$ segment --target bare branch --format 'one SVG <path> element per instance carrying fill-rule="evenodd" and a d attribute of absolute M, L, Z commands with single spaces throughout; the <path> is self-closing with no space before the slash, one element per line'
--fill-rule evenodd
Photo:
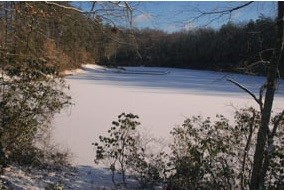
<path fill-rule="evenodd" d="M 121 1 L 116 2 L 112 1 L 110 1 L 110 3 L 123 8 L 127 8 L 127 6 L 124 6 L 122 3 L 121 5 Z M 126 2 L 123 3 L 126 4 Z"/>
<path fill-rule="evenodd" d="M 253 112 L 253 116 L 252 116 L 250 121 L 249 124 L 249 134 L 244 151 L 242 163 L 241 176 L 241 185 L 242 189 L 245 189 L 244 175 L 245 169 L 246 164 L 248 155 L 249 152 L 252 139 L 255 128 L 255 122 L 256 114 L 254 110 Z"/>
<path fill-rule="evenodd" d="M 133 22 L 132 24 L 133 18 L 132 20 L 133 15 L 133 11 L 130 5 L 126 2 L 125 1 L 125 6 L 127 10 L 126 13 L 127 14 L 126 17 L 127 18 L 129 19 L 130 27 L 132 27 Z"/>
<path fill-rule="evenodd" d="M 204 25 L 206 26 L 210 24 L 210 23 L 214 22 L 214 21 L 219 19 L 225 15 L 228 15 L 229 13 L 229 20 L 231 20 L 231 17 L 233 12 L 243 8 L 247 6 L 248 6 L 253 3 L 253 1 L 249 1 L 249 2 L 243 4 L 239 6 L 238 6 L 228 9 L 218 11 L 204 12 L 197 8 L 196 9 L 199 13 L 200 14 L 196 16 L 189 21 L 190 22 L 188 23 L 193 22 L 201 18 L 201 17 L 211 15 L 211 18 L 209 18 L 207 24 Z"/>
<path fill-rule="evenodd" d="M 76 11 L 81 13 L 85 13 L 85 12 L 81 10 L 74 7 L 66 6 L 53 2 L 45 1 L 46 4 L 51 5 L 52 5 L 66 9 Z"/>
<path fill-rule="evenodd" d="M 234 11 L 238 10 L 247 6 L 253 3 L 253 1 L 249 1 L 251 2 L 248 2 L 242 5 L 235 7 L 234 8 L 220 11 L 204 12 L 202 12 L 203 15 L 207 15 L 218 14 L 230 14 Z"/>
<path fill-rule="evenodd" d="M 270 49 L 266 49 L 259 52 L 259 57 L 262 62 L 263 60 L 263 54 L 274 51 L 274 48 L 268 48 Z"/>
<path fill-rule="evenodd" d="M 284 109 L 279 115 L 275 122 L 274 121 L 274 125 L 272 131 L 270 132 L 269 137 L 272 138 L 275 136 L 276 132 L 277 129 L 282 119 L 283 121 L 284 117 Z"/>
<path fill-rule="evenodd" d="M 92 6 L 90 11 L 84 11 L 74 7 L 70 6 L 61 5 L 61 4 L 54 2 L 45 1 L 46 4 L 56 6 L 61 8 L 78 12 L 84 14 L 99 14 L 99 16 L 100 18 L 104 20 L 110 24 L 114 27 L 116 27 L 116 25 L 114 21 L 110 18 L 108 17 L 111 17 L 110 13 L 115 11 L 117 10 L 113 8 L 108 6 L 107 7 L 103 7 L 99 9 L 95 9 L 96 3 L 97 2 L 93 2 Z M 123 5 L 120 1 L 118 2 L 111 2 L 113 1 L 109 2 L 109 3 L 120 8 L 121 10 L 122 8 L 125 13 L 126 11 L 126 17 L 131 26 L 132 24 L 132 8 L 126 1 Z M 113 41 L 120 44 L 129 45 L 129 43 L 120 41 L 120 40 L 111 35 L 108 35 L 108 39 L 109 38 Z M 90 18 L 90 20 L 96 24 L 98 27 L 99 25 L 99 23 L 95 20 Z M 101 28 L 99 26 L 99 28 L 104 35 L 105 33 L 105 31 Z M 100 14 L 98 13 L 104 11 L 104 14 Z M 116 18 L 118 16 L 117 14 Z"/>
<path fill-rule="evenodd" d="M 260 89 L 259 92 L 259 102 L 261 103 L 260 107 L 262 112 L 263 104 L 263 97 L 264 91 L 266 88 L 266 84 L 263 84 Z"/>
<path fill-rule="evenodd" d="M 254 62 L 247 66 L 248 67 L 254 67 L 254 66 L 262 64 L 263 65 L 267 65 L 271 62 L 269 61 L 259 60 L 261 61 L 258 61 Z"/>
<path fill-rule="evenodd" d="M 95 9 L 96 1 L 94 2 L 93 3 L 90 11 L 94 11 Z"/>
<path fill-rule="evenodd" d="M 228 81 L 234 84 L 246 92 L 253 97 L 253 98 L 260 106 L 262 104 L 258 98 L 248 89 L 247 88 L 236 81 L 230 78 L 227 78 L 227 82 Z"/>

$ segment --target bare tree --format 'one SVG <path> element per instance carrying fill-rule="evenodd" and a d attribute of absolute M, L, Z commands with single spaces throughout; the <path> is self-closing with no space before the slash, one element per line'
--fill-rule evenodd
<path fill-rule="evenodd" d="M 276 134 L 279 127 L 280 122 L 284 117 L 284 110 L 280 113 L 278 119 L 270 129 L 271 113 L 276 89 L 278 85 L 278 81 L 279 77 L 278 73 L 278 69 L 281 63 L 283 53 L 284 43 L 283 35 L 284 25 L 284 2 L 280 1 L 278 3 L 278 12 L 276 29 L 277 31 L 277 36 L 272 55 L 270 61 L 265 61 L 261 60 L 257 62 L 266 65 L 267 69 L 267 73 L 266 82 L 260 89 L 259 93 L 259 97 L 255 96 L 253 92 L 252 92 L 244 86 L 240 84 L 232 79 L 228 79 L 228 81 L 233 83 L 246 92 L 256 101 L 260 108 L 261 114 L 261 124 L 257 134 L 257 142 L 256 144 L 253 162 L 251 179 L 250 180 L 250 189 L 255 190 L 259 190 L 264 189 L 265 184 L 265 177 L 267 173 L 270 162 L 274 149 L 274 138 Z M 219 15 L 218 19 L 225 14 L 230 14 L 234 11 L 241 9 L 253 3 L 252 1 L 230 9 L 219 11 L 206 12 L 202 12 L 194 19 L 197 19 L 203 16 L 212 15 Z"/>
<path fill-rule="evenodd" d="M 277 38 L 275 44 L 274 51 L 269 63 L 268 68 L 266 84 L 266 91 L 263 108 L 261 111 L 261 126 L 258 132 L 256 148 L 254 156 L 253 170 L 251 180 L 251 189 L 264 189 L 264 179 L 267 172 L 269 162 L 273 149 L 273 139 L 277 130 L 279 126 L 276 124 L 271 131 L 269 128 L 269 125 L 271 117 L 271 113 L 274 99 L 275 91 L 278 84 L 278 69 L 282 57 L 284 45 L 283 34 L 284 21 L 283 23 L 284 15 L 284 2 L 280 1 L 278 3 L 277 30 Z M 283 111 L 279 119 L 283 118 Z"/>

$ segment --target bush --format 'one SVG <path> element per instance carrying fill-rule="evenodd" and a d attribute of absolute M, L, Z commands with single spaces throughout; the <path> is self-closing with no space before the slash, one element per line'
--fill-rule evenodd
<path fill-rule="evenodd" d="M 18 57 L 10 57 L 10 64 L 4 66 L 1 75 L 5 77 L 0 77 L 0 84 L 1 88 L 0 92 L 0 145 L 2 162 L 0 164 L 4 166 L 8 162 L 15 162 L 21 165 L 38 165 L 43 154 L 37 145 L 49 127 L 54 114 L 57 113 L 66 106 L 70 105 L 70 97 L 63 92 L 67 87 L 62 79 L 57 77 L 57 73 L 55 68 L 47 63 L 44 59 L 36 59 L 28 58 L 22 59 Z M 8 60 L 3 60 L 4 62 Z"/>
<path fill-rule="evenodd" d="M 185 120 L 182 126 L 175 127 L 171 133 L 173 137 L 173 142 L 171 146 L 170 163 L 173 173 L 167 180 L 169 189 L 250 189 L 250 184 L 249 182 L 253 165 L 253 157 L 255 149 L 255 145 L 257 136 L 257 129 L 260 125 L 260 113 L 252 108 L 238 110 L 235 114 L 235 121 L 233 125 L 222 115 L 218 115 L 215 122 L 212 122 L 210 118 L 195 117 Z M 269 155 L 268 146 L 265 156 L 271 156 L 271 164 L 269 164 L 269 171 L 265 182 L 267 189 L 280 189 L 283 185 L 283 165 L 284 161 L 283 146 L 284 141 L 283 136 L 283 127 L 278 133 L 279 135 L 274 139 L 275 143 L 273 155 Z M 278 115 L 271 120 L 271 125 L 274 125 L 276 118 L 280 117 Z M 281 125 L 283 126 L 284 121 L 282 120 Z"/>
<path fill-rule="evenodd" d="M 146 188 L 153 189 L 154 187 L 163 183 L 166 177 L 167 159 L 168 155 L 164 152 L 157 148 L 161 148 L 161 142 L 155 138 L 148 136 L 138 135 L 137 143 L 132 154 L 129 158 L 127 163 L 128 167 L 128 172 L 132 178 L 136 179 L 139 183 L 141 188 Z"/>
<path fill-rule="evenodd" d="M 143 188 L 152 187 L 161 181 L 160 173 L 161 169 L 159 168 L 164 166 L 164 164 L 160 158 L 165 155 L 162 152 L 161 155 L 147 154 L 143 141 L 144 140 L 136 129 L 141 124 L 137 121 L 138 117 L 137 115 L 121 113 L 118 117 L 118 121 L 113 121 L 112 123 L 113 125 L 108 132 L 108 136 L 100 136 L 100 141 L 92 144 L 96 147 L 96 153 L 95 162 L 97 163 L 103 160 L 112 172 L 112 178 L 113 182 L 116 187 L 121 184 L 115 180 L 115 176 L 116 172 L 122 173 L 122 183 L 126 188 L 127 184 L 126 179 L 126 174 L 128 174 L 133 178 L 137 180 Z"/>
<path fill-rule="evenodd" d="M 109 136 L 104 137 L 100 135 L 100 143 L 93 143 L 96 149 L 96 155 L 95 162 L 97 163 L 102 160 L 108 160 L 110 170 L 112 171 L 112 179 L 115 186 L 118 186 L 114 179 L 114 175 L 116 171 L 120 171 L 122 175 L 123 185 L 126 186 L 126 176 L 125 176 L 127 168 L 127 161 L 131 156 L 134 150 L 137 143 L 135 138 L 136 134 L 136 128 L 141 124 L 135 119 L 139 119 L 137 115 L 121 113 L 118 117 L 118 121 L 112 121 L 113 128 L 112 126 L 108 132 Z"/>
<path fill-rule="evenodd" d="M 220 120 L 212 124 L 209 118 L 204 119 L 200 117 L 193 117 L 185 121 L 182 126 L 174 128 L 171 133 L 173 137 L 173 143 L 171 146 L 172 150 L 171 161 L 171 165 L 175 172 L 170 178 L 170 184 L 173 184 L 173 187 L 180 189 L 199 189 L 197 188 L 206 189 L 228 189 L 234 185 L 231 179 L 235 177 L 235 172 L 231 169 L 234 164 L 234 159 L 235 153 L 233 149 L 234 140 L 232 134 L 224 134 L 230 131 L 228 122 L 229 121 L 222 116 L 218 116 Z"/>
<path fill-rule="evenodd" d="M 186 119 L 182 125 L 176 127 L 171 131 L 172 139 L 169 152 L 149 153 L 147 143 L 155 144 L 156 142 L 142 137 L 136 129 L 140 123 L 135 120 L 139 117 L 131 114 L 120 114 L 118 121 L 113 122 L 113 127 L 108 131 L 109 137 L 100 137 L 100 143 L 94 143 L 96 149 L 96 157 L 95 161 L 109 160 L 109 167 L 113 173 L 113 180 L 116 186 L 114 179 L 115 171 L 120 171 L 123 175 L 123 182 L 126 187 L 125 174 L 129 174 L 140 183 L 140 187 L 152 189 L 156 186 L 162 186 L 166 189 L 249 189 L 250 185 L 249 181 L 252 171 L 253 158 L 258 129 L 260 125 L 260 113 L 253 108 L 247 108 L 236 111 L 233 125 L 223 115 L 218 115 L 214 121 L 210 118 L 204 118 L 199 116 Z M 284 158 L 284 128 L 282 127 L 273 142 L 273 151 L 270 151 L 268 146 L 265 156 L 269 156 L 270 164 L 268 165 L 269 171 L 266 177 L 265 186 L 269 189 L 282 189 L 284 182 L 284 172 L 283 168 Z M 283 117 L 279 123 L 280 114 L 272 118 L 271 125 L 284 125 Z"/>

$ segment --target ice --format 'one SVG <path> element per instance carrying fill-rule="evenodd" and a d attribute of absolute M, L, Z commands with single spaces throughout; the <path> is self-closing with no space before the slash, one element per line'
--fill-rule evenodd
<path fill-rule="evenodd" d="M 247 106 L 259 107 L 249 95 L 233 84 L 227 81 L 226 78 L 231 78 L 245 86 L 252 91 L 258 96 L 258 90 L 265 80 L 263 77 L 208 71 L 200 71 L 185 69 L 164 68 L 126 67 L 123 69 L 112 69 L 99 66 L 88 65 L 83 67 L 86 72 L 67 77 L 67 83 L 69 83 L 71 88 L 70 92 L 73 98 L 75 105 L 56 116 L 54 134 L 55 140 L 62 146 L 71 150 L 75 154 L 74 161 L 74 165 L 84 165 L 98 167 L 93 163 L 94 153 L 91 143 L 98 141 L 99 135 L 105 135 L 110 126 L 112 121 L 116 119 L 119 114 L 123 112 L 136 114 L 140 116 L 140 120 L 142 124 L 142 128 L 158 137 L 168 138 L 171 130 L 174 126 L 180 124 L 188 117 L 194 115 L 200 115 L 213 117 L 219 113 L 231 118 L 236 109 Z M 278 112 L 283 109 L 284 101 L 284 95 L 283 80 L 281 80 L 276 96 L 274 104 L 274 112 Z M 148 74 L 154 72 L 165 72 L 168 74 L 158 75 L 154 75 Z M 139 74 L 130 74 L 131 71 L 143 71 Z M 127 73 L 117 72 L 118 71 L 127 71 Z"/>

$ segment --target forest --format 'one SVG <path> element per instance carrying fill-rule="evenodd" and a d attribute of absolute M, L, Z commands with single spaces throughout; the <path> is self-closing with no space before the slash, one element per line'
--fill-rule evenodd
<path fill-rule="evenodd" d="M 265 66 L 257 65 L 252 66 L 250 65 L 260 59 L 267 60 L 270 58 L 275 39 L 275 20 L 270 18 L 261 17 L 255 21 L 252 20 L 247 23 L 235 23 L 229 22 L 218 29 L 213 29 L 209 27 L 193 29 L 189 31 L 182 31 L 169 34 L 160 30 L 148 29 L 135 30 L 135 36 L 137 40 L 138 50 L 130 46 L 122 45 L 118 46 L 117 50 L 101 64 L 128 66 L 143 66 L 166 67 L 188 68 L 193 69 L 206 70 L 225 71 L 252 74 L 265 74 Z M 279 70 L 283 73 L 283 65 Z"/>
<path fill-rule="evenodd" d="M 30 30 L 28 36 L 24 39 L 40 42 L 36 44 L 34 42 L 29 44 L 29 48 L 36 48 L 32 46 L 35 45 L 43 51 L 36 52 L 42 56 L 47 58 L 61 70 L 80 67 L 81 64 L 88 63 L 95 63 L 108 66 L 134 66 L 167 67 L 186 68 L 204 70 L 226 71 L 261 75 L 265 74 L 265 66 L 252 64 L 260 59 L 265 60 L 269 60 L 275 40 L 275 20 L 271 18 L 261 17 L 255 21 L 252 20 L 247 23 L 236 23 L 228 22 L 219 29 L 215 29 L 208 27 L 170 33 L 159 30 L 147 28 L 145 29 L 130 29 L 104 24 L 100 17 L 91 18 L 90 15 L 64 9 L 42 3 L 30 3 L 30 7 L 25 7 L 20 4 L 15 5 L 18 11 L 24 9 L 25 12 L 19 12 L 17 19 L 10 22 L 18 22 L 16 27 L 5 33 L 10 37 L 20 32 L 24 35 L 27 30 Z M 27 42 L 14 41 L 14 47 L 19 46 L 16 51 L 20 51 L 26 47 L 19 44 Z M 37 23 L 35 27 L 29 28 L 26 25 L 18 23 L 24 19 L 31 24 Z M 280 73 L 284 72 L 283 66 L 279 66 Z M 2 12 L 2 15 L 9 14 L 11 15 L 15 13 L 6 13 Z M 29 11 L 34 11 L 31 16 Z"/>

